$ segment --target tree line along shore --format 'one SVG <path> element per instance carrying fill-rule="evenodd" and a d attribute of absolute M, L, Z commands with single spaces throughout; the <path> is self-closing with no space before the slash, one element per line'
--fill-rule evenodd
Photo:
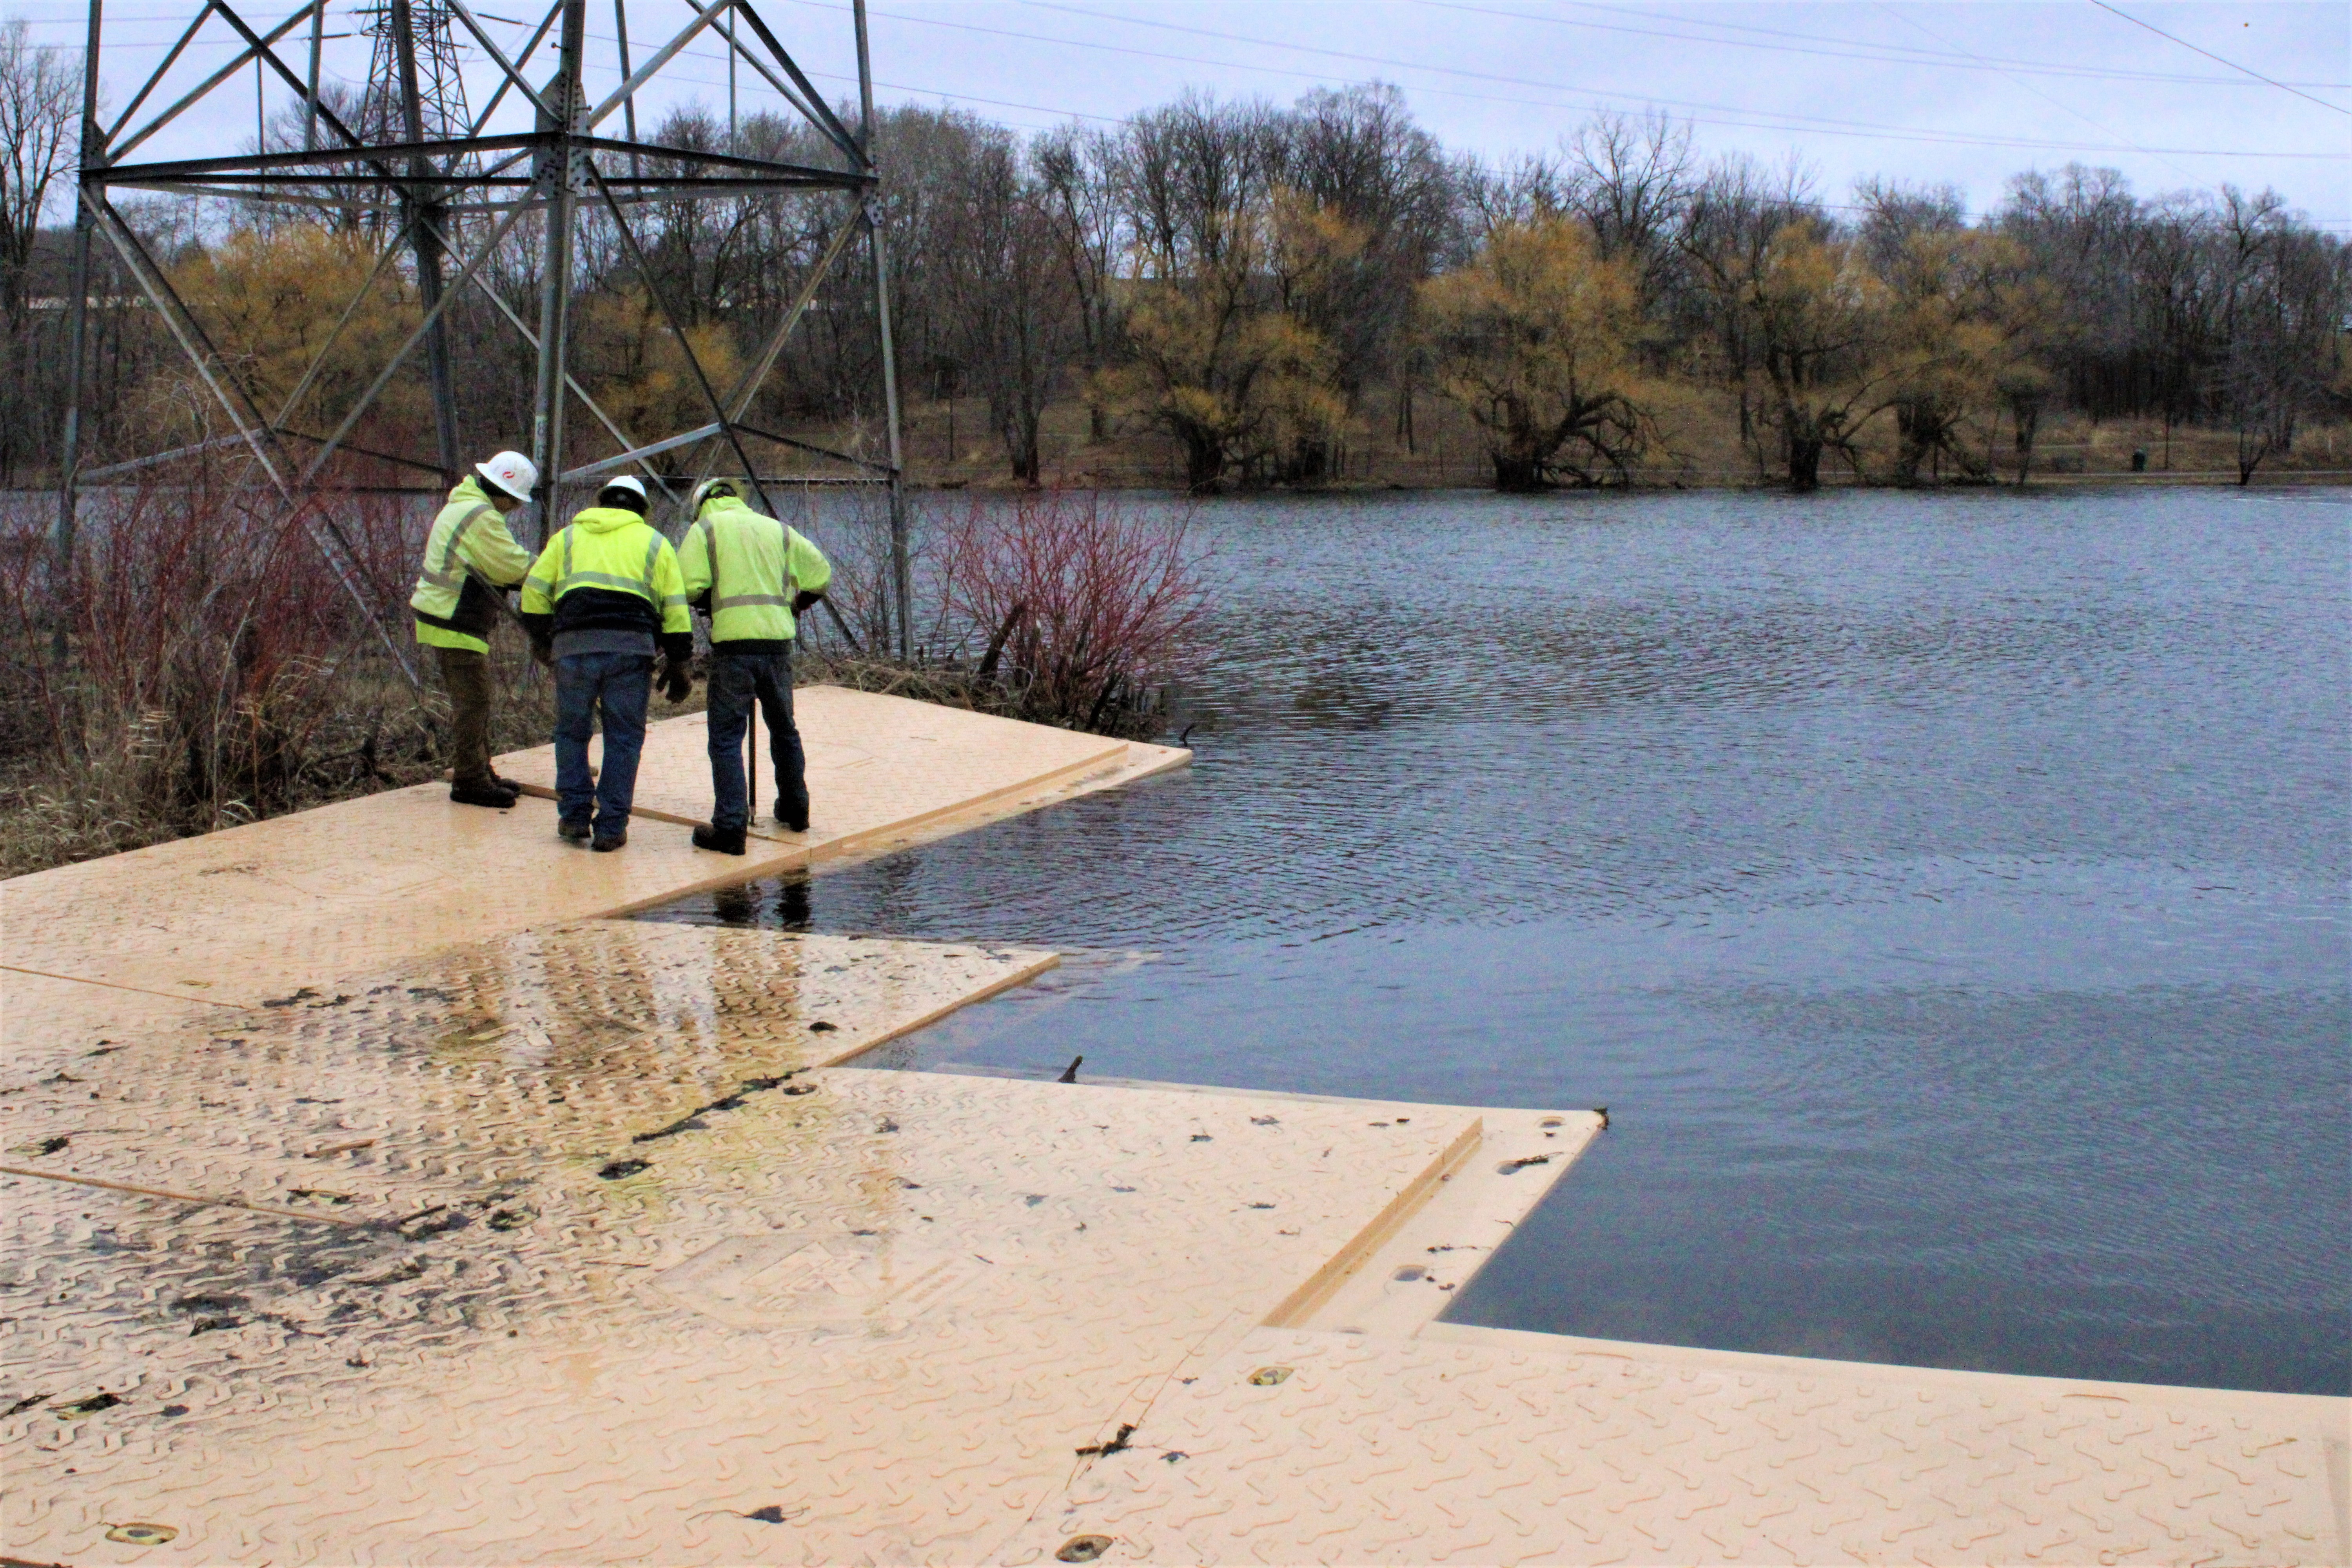
<path fill-rule="evenodd" d="M 2075 165 L 2016 174 L 1994 211 L 1969 214 L 1957 190 L 1874 180 L 1830 193 L 1799 163 L 1707 155 L 1675 120 L 1601 115 L 1498 165 L 1443 146 L 1390 87 L 1314 91 L 1289 105 L 1187 96 L 1115 125 L 1023 132 L 961 111 L 903 107 L 880 115 L 875 139 L 893 249 L 892 306 L 918 483 L 1238 486 L 1376 484 L 1496 486 L 2005 482 L 2072 474 L 2273 475 L 2352 468 L 2348 247 L 2265 191 L 2135 192 L 2116 171 Z M 722 384 L 796 295 L 839 216 L 822 201 L 751 197 L 645 208 L 642 263 L 593 216 L 577 247 L 574 373 L 630 432 L 688 429 L 705 416 L 662 307 L 679 312 L 697 354 Z M 159 199 L 126 207 L 249 388 L 276 408 L 371 271 L 387 234 L 331 215 Z M 65 229 L 45 223 L 70 182 L 79 68 L 69 52 L 31 48 L 19 26 L 0 34 L 0 73 L 29 171 L 10 188 L 0 254 L 8 362 L 0 379 L 0 485 L 50 479 L 62 416 Z M 91 462 L 210 437 L 209 403 L 131 282 L 100 254 L 91 331 Z M 848 268 L 828 280 L 751 424 L 879 451 L 878 379 L 866 280 Z M 487 289 L 530 320 L 540 248 L 519 231 L 453 306 L 461 426 L 491 444 L 530 426 L 531 359 Z M 383 270 L 286 426 L 331 428 L 417 317 L 415 286 L 397 264 Z M 688 106 L 668 113 L 654 141 L 804 163 L 824 156 L 804 127 Z M 429 402 L 415 378 L 393 386 L 352 439 L 373 452 L 430 453 Z M 581 419 L 571 462 L 599 455 L 603 432 Z M 301 145 L 297 110 L 268 129 L 272 148 Z"/>

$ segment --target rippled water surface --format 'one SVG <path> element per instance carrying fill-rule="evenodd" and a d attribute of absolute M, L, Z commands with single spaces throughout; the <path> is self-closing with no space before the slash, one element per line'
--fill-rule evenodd
<path fill-rule="evenodd" d="M 2078 1376 L 2352 1393 L 2352 929 L 2347 905 L 2350 508 L 2342 494 L 2180 491 L 2108 495 L 1553 498 L 1415 497 L 1213 504 L 1196 524 L 1215 552 L 1217 656 L 1186 701 L 1198 762 L 1186 773 L 802 883 L 763 883 L 681 905 L 667 917 L 1045 942 L 1074 955 L 1047 984 L 969 1010 L 893 1050 L 897 1065 L 1052 1073 L 1083 1051 L 1089 1075 L 1475 1103 L 1610 1108 L 1613 1126 L 1455 1305 L 1462 1321 L 1639 1340 Z"/>

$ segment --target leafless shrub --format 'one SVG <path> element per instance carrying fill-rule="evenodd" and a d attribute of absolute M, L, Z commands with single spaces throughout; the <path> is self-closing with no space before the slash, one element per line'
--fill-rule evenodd
<path fill-rule="evenodd" d="M 22 516 L 0 530 L 0 871 L 16 872 L 237 824 L 333 798 L 433 776 L 440 765 L 446 723 L 434 696 L 415 693 L 384 648 L 384 629 L 401 637 L 411 544 L 403 505 L 388 498 L 309 501 L 291 509 L 274 493 L 226 487 L 200 476 L 194 482 L 91 500 L 70 569 L 52 583 L 37 524 Z M 375 617 L 354 603 L 310 536 L 313 510 L 330 507 Z M 509 729 L 541 730 L 528 680 L 509 668 Z"/>

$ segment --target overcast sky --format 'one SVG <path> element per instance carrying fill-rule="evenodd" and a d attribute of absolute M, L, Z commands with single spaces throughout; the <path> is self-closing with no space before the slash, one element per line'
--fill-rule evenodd
<path fill-rule="evenodd" d="M 1832 201 L 1865 174 L 1960 186 L 1976 210 L 1993 205 L 2011 173 L 2077 160 L 2122 168 L 2143 194 L 2221 184 L 2274 187 L 2320 223 L 2352 233 L 2352 5 L 2328 3 L 2151 4 L 2145 0 L 1982 0 L 1576 4 L 1524 0 L 877 0 L 869 13 L 879 99 L 952 105 L 1026 128 L 1078 117 L 1106 124 L 1189 89 L 1287 101 L 1316 87 L 1389 81 L 1447 145 L 1492 160 L 1551 147 L 1595 108 L 1662 109 L 1691 121 L 1702 151 L 1801 158 Z M 109 0 L 105 82 L 110 101 L 123 104 L 196 9 L 188 0 Z M 761 0 L 761 11 L 825 89 L 846 94 L 855 69 L 847 0 Z M 139 155 L 194 155 L 252 142 L 255 87 L 249 71 Z M 724 113 L 727 69 L 720 48 L 696 45 L 642 107 L 696 97 Z M 88 13 L 79 0 L 0 0 L 46 43 L 78 44 Z M 625 0 L 639 62 L 690 14 L 683 0 Z M 467 0 L 509 51 L 544 9 L 519 0 Z M 217 20 L 184 57 L 165 102 L 235 53 Z M 591 0 L 592 79 L 614 71 L 612 0 Z M 363 76 L 366 40 L 350 36 L 327 45 L 328 75 Z M 495 83 L 496 66 L 469 47 L 466 74 L 478 106 Z M 742 111 L 778 102 L 747 69 L 737 78 Z M 286 0 L 236 0 L 249 19 L 283 16 Z M 330 32 L 356 33 L 349 0 L 331 0 Z"/>

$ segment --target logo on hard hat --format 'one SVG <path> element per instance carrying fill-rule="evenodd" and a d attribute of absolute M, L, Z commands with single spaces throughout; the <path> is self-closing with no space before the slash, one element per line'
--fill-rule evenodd
<path fill-rule="evenodd" d="M 518 500 L 528 500 L 538 486 L 540 476 L 536 465 L 528 458 L 517 451 L 501 451 L 476 467 L 476 473 L 498 490 Z"/>

